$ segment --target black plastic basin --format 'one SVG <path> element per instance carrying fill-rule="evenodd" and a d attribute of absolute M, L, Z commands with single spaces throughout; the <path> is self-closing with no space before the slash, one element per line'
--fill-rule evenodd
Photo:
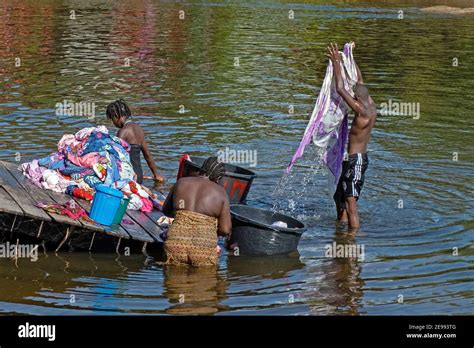
<path fill-rule="evenodd" d="M 256 255 L 268 255 L 287 254 L 296 250 L 302 234 L 305 229 L 305 225 L 301 222 L 291 217 L 268 210 L 238 204 L 236 205 L 231 205 L 232 225 L 232 232 L 231 239 L 229 244 L 234 247 L 237 246 L 239 254 Z M 286 228 L 271 225 L 277 221 L 281 221 L 287 224 Z"/>
<path fill-rule="evenodd" d="M 250 189 L 252 182 L 256 175 L 254 172 L 241 167 L 225 163 L 225 174 L 223 179 L 218 183 L 223 186 L 229 197 L 230 203 L 244 203 Z M 207 157 L 190 156 L 191 162 L 185 159 L 182 177 L 197 175 Z"/>

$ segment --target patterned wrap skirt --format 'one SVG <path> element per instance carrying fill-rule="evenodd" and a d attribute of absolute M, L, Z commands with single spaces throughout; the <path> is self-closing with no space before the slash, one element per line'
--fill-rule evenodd
<path fill-rule="evenodd" d="M 171 264 L 189 264 L 195 266 L 207 266 L 216 265 L 218 260 L 218 255 L 216 249 L 218 238 L 217 233 L 218 223 L 217 218 L 190 211 L 184 210 L 177 210 L 174 221 L 168 231 L 167 237 L 164 248 L 166 256 L 166 263 Z"/>

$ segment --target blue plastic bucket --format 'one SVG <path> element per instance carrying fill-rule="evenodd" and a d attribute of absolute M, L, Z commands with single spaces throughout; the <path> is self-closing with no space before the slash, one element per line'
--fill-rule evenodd
<path fill-rule="evenodd" d="M 122 191 L 103 185 L 96 186 L 96 191 L 91 209 L 89 216 L 92 219 L 96 222 L 100 224 L 108 226 L 112 225 L 115 216 L 120 205 L 123 195 Z"/>

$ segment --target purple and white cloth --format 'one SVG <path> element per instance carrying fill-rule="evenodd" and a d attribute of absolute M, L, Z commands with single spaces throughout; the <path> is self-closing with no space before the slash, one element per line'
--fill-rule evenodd
<path fill-rule="evenodd" d="M 305 147 L 313 140 L 318 157 L 327 167 L 330 173 L 330 188 L 333 192 L 341 174 L 343 160 L 347 145 L 348 137 L 348 114 L 349 108 L 345 102 L 336 90 L 336 85 L 333 76 L 333 69 L 332 62 L 329 61 L 322 87 L 319 95 L 316 101 L 311 117 L 299 146 L 285 172 L 289 173 L 296 160 L 303 156 Z M 342 52 L 341 71 L 345 89 L 353 96 L 353 88 L 358 80 L 356 67 L 352 52 L 352 43 L 346 43 Z"/>

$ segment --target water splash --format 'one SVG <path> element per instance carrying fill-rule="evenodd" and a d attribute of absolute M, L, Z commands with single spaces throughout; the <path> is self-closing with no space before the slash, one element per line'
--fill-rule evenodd
<path fill-rule="evenodd" d="M 309 149 L 304 156 L 293 169 L 290 173 L 283 174 L 271 196 L 273 203 L 272 211 L 296 217 L 298 219 L 319 218 L 317 206 L 317 197 L 327 190 L 326 184 L 327 170 L 320 158 L 315 152 Z"/>

